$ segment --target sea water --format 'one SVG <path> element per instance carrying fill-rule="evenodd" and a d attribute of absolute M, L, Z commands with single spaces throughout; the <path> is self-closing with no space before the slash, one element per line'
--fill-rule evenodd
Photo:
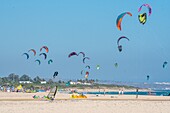
<path fill-rule="evenodd" d="M 105 82 L 101 82 L 101 84 L 110 84 L 122 86 L 126 85 L 127 86 L 132 86 L 134 87 L 141 88 L 150 89 L 151 91 L 152 92 L 144 91 L 140 91 L 140 89 L 139 90 L 138 95 L 149 95 L 164 96 L 169 96 L 170 92 L 170 82 L 156 82 L 150 83 L 142 82 L 144 83 L 140 82 L 124 82 L 108 81 L 103 81 Z M 135 95 L 138 93 L 134 91 L 129 91 L 129 92 L 124 91 L 124 94 L 127 95 Z M 114 92 L 105 92 L 105 94 L 114 95 L 114 94 L 116 95 L 118 94 L 118 90 L 116 93 L 116 91 Z M 88 92 L 88 94 L 104 94 L 104 92 Z"/>
<path fill-rule="evenodd" d="M 138 95 L 149 95 L 162 96 L 168 96 L 170 94 L 170 90 L 158 90 L 156 91 L 157 90 L 150 92 L 142 91 L 140 91 L 139 90 Z M 113 95 L 118 95 L 118 91 L 116 92 L 117 91 L 113 91 L 111 92 L 87 92 L 87 94 L 93 94 L 97 95 L 100 94 Z M 137 93 L 138 92 L 130 91 L 126 91 L 125 90 L 124 95 L 136 95 Z"/>

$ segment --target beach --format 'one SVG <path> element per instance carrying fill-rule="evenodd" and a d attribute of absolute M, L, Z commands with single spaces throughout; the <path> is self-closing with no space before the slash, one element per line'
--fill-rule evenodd
<path fill-rule="evenodd" d="M 33 99 L 32 97 L 33 95 L 37 95 L 41 97 L 48 94 L 47 92 L 33 93 L 26 93 L 18 92 L 20 93 L 12 92 L 0 92 L 0 103 L 1 101 L 0 109 L 0 113 L 52 113 L 101 113 L 105 113 L 103 112 L 110 113 L 152 113 L 150 112 L 159 113 L 169 113 L 170 109 L 170 97 L 168 96 L 143 96 L 139 95 L 139 96 L 136 100 L 136 95 L 100 95 L 98 96 L 94 95 L 90 95 L 88 94 L 86 99 L 71 99 L 70 96 L 71 94 L 62 93 L 58 92 L 54 101 L 50 101 L 41 99 Z"/>

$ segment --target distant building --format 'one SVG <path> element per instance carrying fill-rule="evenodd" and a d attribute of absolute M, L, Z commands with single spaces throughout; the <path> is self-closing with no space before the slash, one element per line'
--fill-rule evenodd
<path fill-rule="evenodd" d="M 91 83 L 87 83 L 79 82 L 70 82 L 71 85 L 93 85 Z"/>
<path fill-rule="evenodd" d="M 82 82 L 78 82 L 75 84 L 82 84 Z"/>
<path fill-rule="evenodd" d="M 77 83 L 75 82 L 70 82 L 71 85 L 75 85 Z"/>
<path fill-rule="evenodd" d="M 48 82 L 44 81 L 40 81 L 41 84 L 46 84 Z"/>
<path fill-rule="evenodd" d="M 20 84 L 24 83 L 22 84 L 29 84 L 33 82 L 29 81 L 19 81 Z"/>
<path fill-rule="evenodd" d="M 90 83 L 82 83 L 85 85 L 93 85 Z"/>

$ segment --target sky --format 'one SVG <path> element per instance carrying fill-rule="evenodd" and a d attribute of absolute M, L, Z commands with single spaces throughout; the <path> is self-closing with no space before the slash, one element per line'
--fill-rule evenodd
<path fill-rule="evenodd" d="M 170 16 L 168 11 L 170 10 L 169 6 L 170 2 L 169 0 L 158 1 L 150 0 L 127 0 L 103 0 L 36 0 L 31 0 L 27 1 L 21 0 L 0 0 L 0 49 L 1 53 L 0 58 L 0 77 L 8 76 L 9 74 L 14 73 L 21 76 L 25 73 L 31 77 L 39 76 L 43 78 L 52 78 L 54 72 L 58 70 L 57 80 L 70 79 L 84 79 L 85 72 L 81 76 L 81 70 L 89 71 L 89 79 L 121 81 L 132 82 L 147 82 L 147 75 L 150 76 L 149 82 L 170 82 L 170 64 L 167 64 L 166 68 L 162 67 L 164 61 L 170 62 L 170 52 L 169 54 L 170 46 L 170 37 L 169 32 L 170 24 L 169 20 Z M 138 22 L 138 15 L 145 12 L 148 14 L 148 9 L 144 6 L 140 12 L 138 12 L 138 8 L 145 3 L 149 4 L 152 8 L 152 14 L 147 17 L 147 22 L 143 25 Z M 132 16 L 125 15 L 121 25 L 123 30 L 119 31 L 116 26 L 116 19 L 122 12 L 131 12 Z M 85 65 L 83 62 L 83 56 L 74 56 L 68 59 L 68 55 L 73 51 L 77 52 L 83 52 L 91 59 L 86 61 Z M 47 59 L 45 60 L 39 55 L 41 46 L 48 46 L 49 50 L 47 54 Z M 126 36 L 131 40 L 121 40 L 121 44 L 123 48 L 122 52 L 119 52 L 117 46 L 117 39 L 122 36 Z M 31 49 L 35 49 L 37 53 L 35 57 L 32 52 L 27 52 Z M 26 52 L 31 57 L 28 59 L 22 54 Z M 50 59 L 54 60 L 50 65 L 46 62 Z M 41 63 L 39 66 L 35 60 L 40 59 Z M 100 65 L 100 69 L 96 70 L 96 65 Z M 85 68 L 86 64 L 90 66 L 90 69 Z M 118 62 L 118 67 L 113 66 Z"/>

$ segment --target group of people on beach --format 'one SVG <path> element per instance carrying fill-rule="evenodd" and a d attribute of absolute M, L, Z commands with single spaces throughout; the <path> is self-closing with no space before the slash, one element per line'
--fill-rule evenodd
<path fill-rule="evenodd" d="M 5 92 L 15 92 L 15 87 L 13 86 L 0 86 L 0 91 Z"/>
<path fill-rule="evenodd" d="M 124 92 L 124 88 L 121 89 L 120 88 L 118 93 L 119 93 L 120 96 L 122 94 L 123 96 Z"/>

